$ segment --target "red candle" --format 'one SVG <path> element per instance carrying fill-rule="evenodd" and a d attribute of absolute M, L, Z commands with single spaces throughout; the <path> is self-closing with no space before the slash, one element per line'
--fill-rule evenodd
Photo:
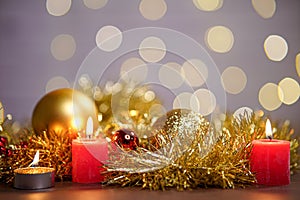
<path fill-rule="evenodd" d="M 251 170 L 255 175 L 258 184 L 265 185 L 286 185 L 290 183 L 290 142 L 288 141 L 271 139 L 272 137 L 272 131 L 271 124 L 269 120 L 267 120 L 266 127 L 266 134 L 269 139 L 254 140 L 252 143 L 253 147 L 250 158 L 250 162 Z"/>
<path fill-rule="evenodd" d="M 88 137 L 85 139 L 76 139 L 72 141 L 72 181 L 79 183 L 98 183 L 104 180 L 104 176 L 100 173 L 104 170 L 102 162 L 108 159 L 108 148 L 106 140 L 102 139 L 90 139 L 93 132 L 93 125 L 92 120 L 88 120 L 86 133 Z"/>
<path fill-rule="evenodd" d="M 101 174 L 102 171 L 104 171 L 103 164 L 100 162 L 107 159 L 108 150 L 106 140 L 95 140 L 89 139 L 83 140 L 77 139 L 72 141 L 72 181 L 79 183 L 96 183 L 100 182 L 104 180 L 104 178 Z"/>

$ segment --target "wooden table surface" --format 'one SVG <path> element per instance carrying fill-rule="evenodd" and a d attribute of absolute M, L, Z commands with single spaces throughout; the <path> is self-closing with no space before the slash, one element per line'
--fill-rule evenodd
<path fill-rule="evenodd" d="M 300 174 L 296 175 L 292 176 L 291 184 L 286 186 L 265 187 L 259 186 L 252 186 L 245 189 L 195 189 L 197 190 L 179 192 L 172 189 L 165 191 L 155 191 L 145 190 L 138 188 L 103 187 L 98 184 L 77 184 L 70 182 L 57 182 L 53 188 L 41 190 L 18 190 L 4 184 L 0 184 L 0 200 L 79 200 L 107 200 L 112 199 L 117 200 L 121 199 L 132 200 L 148 200 L 146 199 L 156 200 L 160 199 L 165 200 L 169 199 L 175 200 L 179 199 L 190 200 L 194 199 L 201 200 L 212 200 L 216 199 L 229 200 L 233 200 L 237 199 L 242 200 L 300 200 Z"/>

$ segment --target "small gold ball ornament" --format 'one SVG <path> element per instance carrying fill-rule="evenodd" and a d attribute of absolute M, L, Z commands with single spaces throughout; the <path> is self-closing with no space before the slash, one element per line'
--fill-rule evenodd
<path fill-rule="evenodd" d="M 68 88 L 63 88 L 51 92 L 42 97 L 37 104 L 34 109 L 32 116 L 32 125 L 36 135 L 45 131 L 54 131 L 58 133 L 68 132 L 73 133 L 81 132 L 86 130 L 86 125 L 88 117 L 92 117 L 93 121 L 93 127 L 95 131 L 98 126 L 97 116 L 98 112 L 94 101 L 90 98 L 84 94 L 76 90 Z"/>

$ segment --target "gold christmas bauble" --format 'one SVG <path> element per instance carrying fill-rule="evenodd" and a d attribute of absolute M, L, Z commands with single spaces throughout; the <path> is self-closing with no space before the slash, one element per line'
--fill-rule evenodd
<path fill-rule="evenodd" d="M 98 127 L 98 123 L 97 119 L 98 111 L 96 107 L 95 102 L 90 98 L 84 94 L 78 91 L 68 88 L 64 88 L 53 91 L 47 94 L 41 98 L 35 107 L 32 116 L 32 125 L 36 135 L 44 131 L 55 131 L 56 133 L 71 132 L 71 133 L 84 132 L 86 128 L 87 121 L 90 116 L 93 120 L 93 127 L 95 131 Z"/>

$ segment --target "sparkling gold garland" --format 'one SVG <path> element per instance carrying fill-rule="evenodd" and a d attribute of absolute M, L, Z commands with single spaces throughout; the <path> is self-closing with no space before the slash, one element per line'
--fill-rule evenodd
<path fill-rule="evenodd" d="M 14 176 L 14 170 L 18 168 L 27 167 L 32 161 L 38 149 L 40 153 L 40 160 L 38 165 L 42 167 L 51 167 L 55 169 L 56 179 L 61 181 L 70 180 L 72 175 L 71 172 L 72 169 L 71 162 L 72 157 L 71 152 L 71 146 L 74 135 L 67 133 L 44 132 L 38 135 L 30 133 L 27 129 L 29 135 L 28 140 L 28 147 L 24 148 L 21 148 L 16 145 L 12 155 L 4 157 L 2 155 L 0 158 L 0 181 L 7 183 L 12 183 Z"/>
<path fill-rule="evenodd" d="M 107 173 L 107 185 L 111 184 L 123 186 L 139 186 L 153 190 L 164 190 L 171 187 L 180 190 L 197 188 L 198 187 L 215 187 L 228 188 L 245 187 L 255 183 L 255 176 L 251 173 L 249 163 L 249 157 L 252 146 L 251 143 L 254 139 L 258 139 L 264 137 L 265 119 L 254 115 L 250 116 L 245 115 L 238 119 L 234 118 L 232 115 L 228 114 L 225 120 L 217 142 L 213 149 L 203 158 L 199 153 L 198 148 L 198 144 L 203 142 L 202 134 L 198 134 L 187 152 L 186 152 L 172 164 L 155 171 L 140 173 L 130 173 L 122 171 L 114 171 Z M 289 123 L 284 123 L 282 127 L 277 127 L 274 138 L 286 140 L 290 140 L 291 144 L 291 167 L 292 173 L 299 168 L 299 155 L 297 151 L 299 146 L 299 139 L 291 139 L 291 135 L 295 132 L 289 128 Z M 209 130 L 207 127 L 198 129 L 200 132 Z M 126 160 L 119 160 L 119 162 L 129 162 Z M 137 160 L 139 159 L 137 154 Z M 203 125 L 202 122 L 198 121 Z"/>
<path fill-rule="evenodd" d="M 213 125 L 199 120 L 199 129 L 193 141 L 187 151 L 169 165 L 159 169 L 148 172 L 138 173 L 131 173 L 111 170 L 106 174 L 107 178 L 106 184 L 114 184 L 122 186 L 138 186 L 155 190 L 163 190 L 171 187 L 179 190 L 190 189 L 200 187 L 217 187 L 226 188 L 245 187 L 256 182 L 249 169 L 249 153 L 251 149 L 251 140 L 258 139 L 264 137 L 265 121 L 265 117 L 253 115 L 244 117 L 240 120 L 235 119 L 232 114 L 227 114 L 224 122 L 220 131 L 214 131 L 218 138 L 215 146 L 205 157 L 199 154 L 199 143 L 203 143 L 203 135 L 213 127 Z M 28 148 L 23 148 L 17 147 L 17 140 L 12 133 L 11 126 L 7 126 L 5 130 L 0 130 L 0 135 L 13 138 L 14 144 L 12 145 L 15 149 L 11 156 L 0 156 L 0 182 L 11 183 L 13 179 L 13 170 L 20 167 L 27 167 L 32 160 L 37 150 L 40 150 L 41 159 L 40 166 L 53 167 L 56 169 L 56 180 L 71 180 L 71 142 L 74 137 L 67 133 L 60 133 L 50 132 L 37 134 L 25 128 L 22 134 L 24 139 L 28 141 Z M 155 98 L 151 101 L 144 100 L 144 94 L 149 90 L 146 88 L 134 89 L 133 87 L 128 90 L 135 90 L 139 95 L 133 95 L 130 104 L 130 116 L 133 121 L 132 126 L 141 129 L 147 129 L 150 123 L 151 119 L 149 112 L 150 107 L 155 104 L 159 104 L 159 100 Z M 91 92 L 103 118 L 98 121 L 109 137 L 112 132 L 120 127 L 120 124 L 114 124 L 111 108 L 111 104 L 112 92 L 104 91 L 99 97 L 95 93 L 100 91 L 92 87 L 86 89 Z M 290 128 L 289 122 L 285 121 L 281 126 L 277 123 L 272 124 L 275 131 L 274 138 L 291 141 L 291 154 L 290 167 L 292 173 L 299 168 L 299 164 L 300 158 L 298 153 L 299 147 L 299 138 L 293 137 L 294 130 Z M 164 145 L 165 137 L 175 134 L 172 130 L 172 123 L 171 123 L 163 129 L 158 131 L 156 137 L 146 139 L 140 138 L 143 149 L 150 152 Z M 123 93 L 119 89 L 120 100 L 128 98 L 127 93 Z M 139 159 L 138 152 L 136 159 Z"/>

